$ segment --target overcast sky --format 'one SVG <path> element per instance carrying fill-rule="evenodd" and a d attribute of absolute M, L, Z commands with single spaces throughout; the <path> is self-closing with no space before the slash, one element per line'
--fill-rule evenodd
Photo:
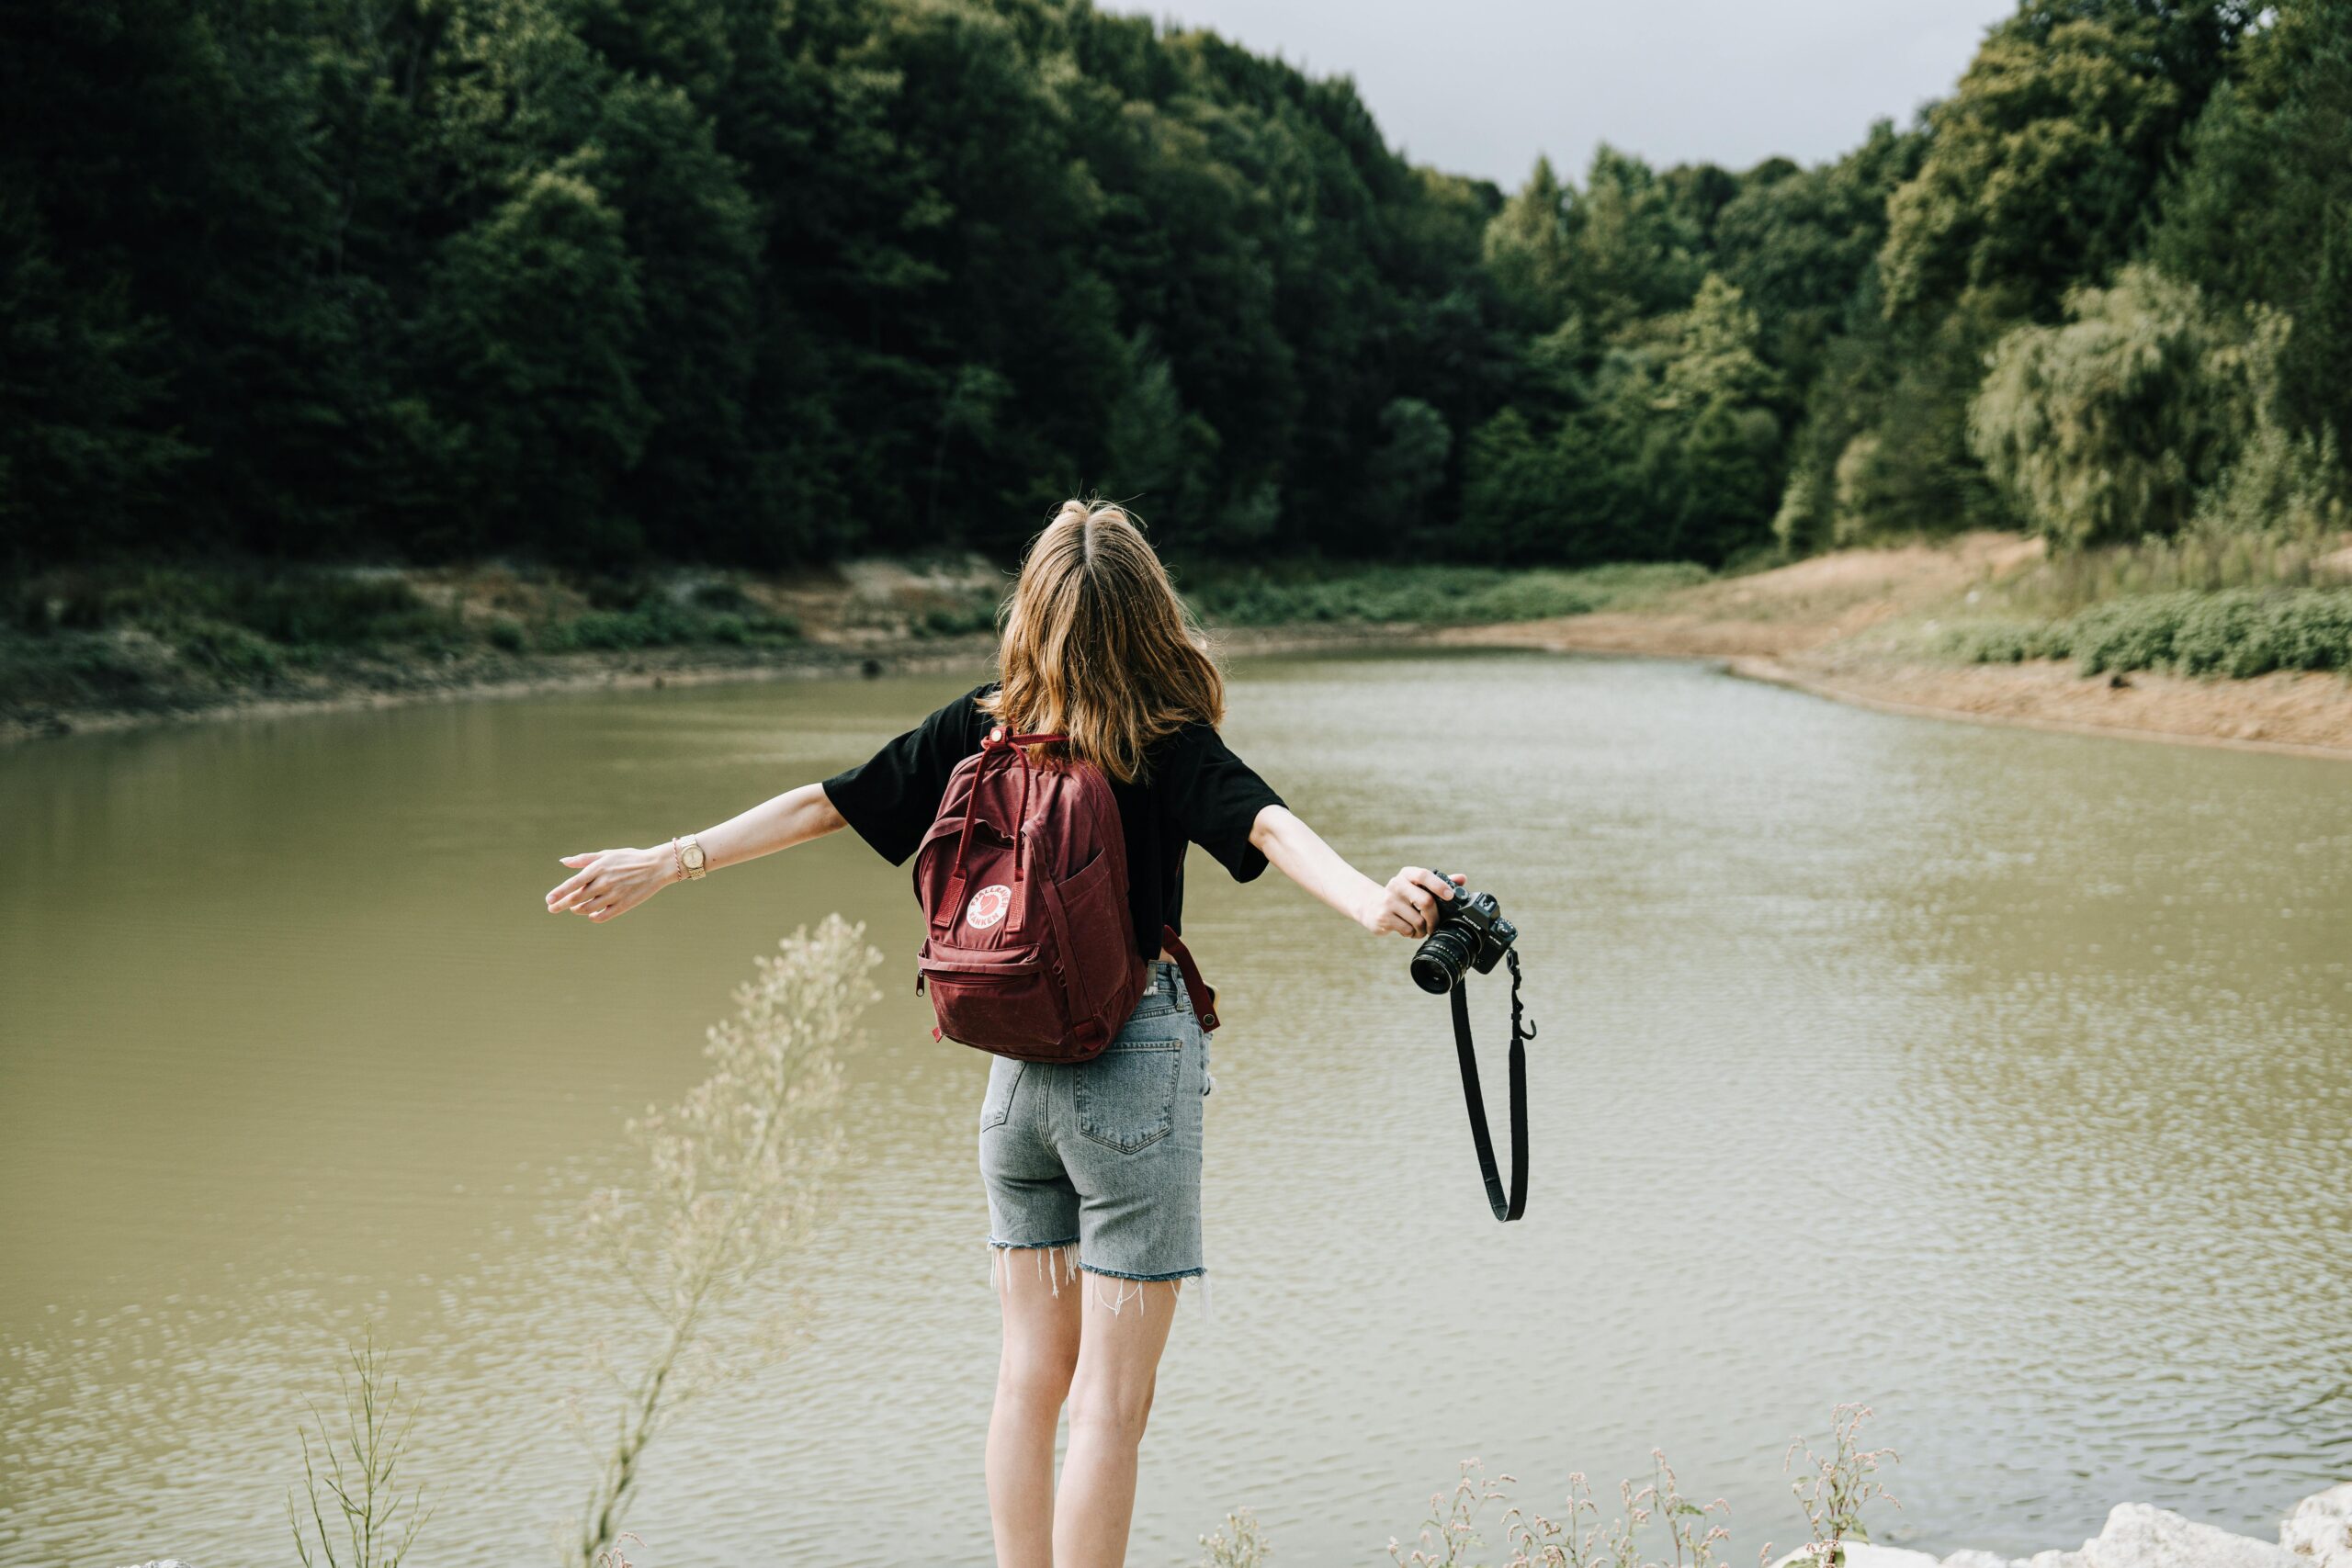
<path fill-rule="evenodd" d="M 1775 153 L 1814 163 L 1851 148 L 1881 115 L 1906 123 L 1920 103 L 1948 94 L 1989 24 L 2014 10 L 2014 0 L 1169 0 L 1150 6 L 1103 0 L 1104 6 L 1209 28 L 1261 53 L 1276 53 L 1314 75 L 1351 74 L 1389 141 L 1415 161 L 1519 186 L 1541 151 L 1566 175 L 1580 176 L 1595 143 L 1604 140 L 1661 165 L 1701 159 L 1740 169 Z"/>

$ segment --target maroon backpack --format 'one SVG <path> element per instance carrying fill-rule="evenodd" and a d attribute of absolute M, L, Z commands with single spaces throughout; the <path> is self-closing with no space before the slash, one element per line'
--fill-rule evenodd
<path fill-rule="evenodd" d="M 1000 726 L 951 773 L 935 821 L 921 841 L 913 861 L 913 886 L 927 917 L 927 934 L 918 959 L 918 993 L 929 992 L 942 1035 L 1001 1055 L 1044 1062 L 1082 1062 L 1101 1054 L 1135 1009 L 1148 977 L 1134 932 L 1124 836 L 1117 805 L 1105 774 L 1091 764 L 1070 760 L 1032 761 L 1025 748 L 1066 740 L 1055 734 L 1010 735 Z M 1204 1031 L 1216 1028 L 1212 997 L 1173 930 L 1163 930 L 1162 945 L 1178 962 Z"/>

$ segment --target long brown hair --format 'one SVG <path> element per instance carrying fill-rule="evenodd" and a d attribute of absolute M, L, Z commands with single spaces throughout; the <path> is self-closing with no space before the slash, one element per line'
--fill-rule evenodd
<path fill-rule="evenodd" d="M 1070 737 L 1070 751 L 1126 783 L 1144 778 L 1150 744 L 1191 721 L 1219 725 L 1224 716 L 1224 682 L 1204 638 L 1136 520 L 1115 503 L 1073 500 L 1065 502 L 1028 549 L 1013 592 L 1001 611 L 1001 683 L 979 705 L 1016 732 L 1057 732 Z"/>

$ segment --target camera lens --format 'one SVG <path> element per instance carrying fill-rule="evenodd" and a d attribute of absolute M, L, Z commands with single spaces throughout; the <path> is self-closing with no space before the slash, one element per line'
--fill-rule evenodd
<path fill-rule="evenodd" d="M 1474 940 L 1455 923 L 1448 922 L 1423 941 L 1410 963 L 1411 976 L 1419 987 L 1432 994 L 1444 994 L 1459 983 L 1473 953 Z"/>

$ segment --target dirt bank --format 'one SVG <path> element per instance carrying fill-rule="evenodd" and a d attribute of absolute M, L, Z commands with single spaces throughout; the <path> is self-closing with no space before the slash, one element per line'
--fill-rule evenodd
<path fill-rule="evenodd" d="M 2245 681 L 2190 679 L 2154 672 L 2084 678 L 2071 663 L 1967 664 L 1924 658 L 1900 631 L 1932 625 L 1939 611 L 1964 608 L 1971 596 L 2041 558 L 2039 543 L 2006 535 L 1980 533 L 1943 545 L 1838 552 L 1776 570 L 1679 590 L 1643 608 L 1498 626 L 1452 628 L 1433 635 L 1443 643 L 1713 659 L 1736 673 L 1886 711 L 2071 731 L 2352 758 L 2352 681 L 2333 673 L 2280 673 Z"/>

